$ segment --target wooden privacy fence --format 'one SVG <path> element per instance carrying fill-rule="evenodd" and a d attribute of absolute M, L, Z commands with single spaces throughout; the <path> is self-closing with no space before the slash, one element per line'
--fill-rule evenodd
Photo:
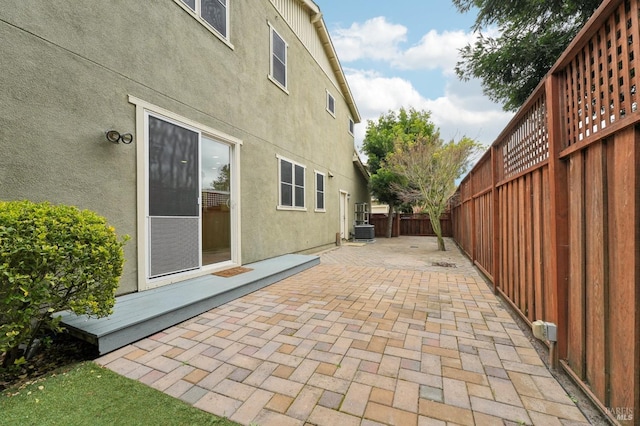
<path fill-rule="evenodd" d="M 429 217 L 425 214 L 395 214 L 392 229 L 392 237 L 396 237 L 400 235 L 407 236 L 435 236 Z M 378 238 L 386 237 L 387 224 L 388 218 L 388 214 L 371 214 L 369 223 L 374 225 L 375 235 Z M 443 237 L 453 237 L 452 223 L 449 214 L 444 214 L 440 220 Z"/>
<path fill-rule="evenodd" d="M 528 322 L 540 319 L 558 324 L 558 354 L 561 364 L 613 420 L 631 424 L 640 417 L 640 171 L 640 140 L 637 86 L 640 61 L 639 0 L 604 2 L 487 152 L 461 183 L 452 201 L 452 223 L 454 238 L 459 245 L 492 282 L 496 291 L 501 293 Z"/>

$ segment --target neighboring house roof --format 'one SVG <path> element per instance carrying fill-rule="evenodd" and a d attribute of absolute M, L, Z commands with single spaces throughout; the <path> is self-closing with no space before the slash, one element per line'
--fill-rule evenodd
<path fill-rule="evenodd" d="M 320 9 L 317 4 L 311 0 L 294 0 L 302 5 L 310 17 L 310 21 L 316 31 L 322 45 L 322 47 L 337 81 L 340 90 L 350 110 L 354 123 L 361 123 L 361 118 L 337 55 L 321 13 Z M 285 0 L 271 0 L 276 7 Z M 292 21 L 288 24 L 293 28 Z M 297 35 L 302 39 L 301 34 Z M 305 40 L 301 41 L 306 45 Z M 281 14 L 284 11 L 280 10 Z"/>

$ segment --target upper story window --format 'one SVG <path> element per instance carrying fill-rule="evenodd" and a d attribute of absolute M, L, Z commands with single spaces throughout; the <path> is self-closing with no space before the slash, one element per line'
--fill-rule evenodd
<path fill-rule="evenodd" d="M 288 209 L 305 209 L 305 167 L 292 161 L 278 157 L 279 169 L 279 180 L 280 184 L 279 191 L 279 208 Z"/>
<path fill-rule="evenodd" d="M 269 77 L 281 87 L 286 90 L 287 86 L 287 55 L 288 45 L 284 40 L 277 32 L 274 28 L 270 26 L 270 39 L 271 61 L 270 72 Z"/>
<path fill-rule="evenodd" d="M 327 91 L 326 109 L 331 115 L 335 117 L 335 99 L 332 94 Z"/>
<path fill-rule="evenodd" d="M 353 119 L 349 118 L 348 129 L 349 133 L 353 136 L 354 134 L 354 123 Z"/>
<path fill-rule="evenodd" d="M 315 206 L 316 211 L 325 211 L 325 174 L 317 171 L 315 172 L 316 180 L 316 208 Z"/>
<path fill-rule="evenodd" d="M 229 18 L 228 7 L 228 0 L 180 0 L 185 4 L 198 16 L 224 38 L 228 40 L 228 22 Z"/>

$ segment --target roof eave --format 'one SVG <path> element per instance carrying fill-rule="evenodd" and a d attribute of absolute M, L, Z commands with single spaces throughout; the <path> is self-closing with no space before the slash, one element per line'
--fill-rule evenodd
<path fill-rule="evenodd" d="M 314 24 L 318 30 L 321 40 L 328 58 L 338 80 L 338 83 L 348 105 L 355 123 L 361 123 L 361 118 L 351 91 L 338 58 L 334 47 L 323 19 L 319 19 Z"/>

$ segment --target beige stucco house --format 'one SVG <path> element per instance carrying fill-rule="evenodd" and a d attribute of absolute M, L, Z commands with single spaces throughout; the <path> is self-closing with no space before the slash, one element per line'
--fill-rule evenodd
<path fill-rule="evenodd" d="M 369 202 L 367 175 L 354 148 L 353 125 L 361 120 L 318 6 L 310 0 L 196 0 L 98 1 L 83 5 L 65 0 L 4 0 L 0 14 L 0 200 L 25 199 L 69 204 L 99 212 L 121 233 L 132 236 L 126 247 L 126 266 L 118 294 L 137 292 L 289 253 L 311 253 L 336 243 L 336 236 L 347 239 L 353 230 L 354 203 Z"/>

